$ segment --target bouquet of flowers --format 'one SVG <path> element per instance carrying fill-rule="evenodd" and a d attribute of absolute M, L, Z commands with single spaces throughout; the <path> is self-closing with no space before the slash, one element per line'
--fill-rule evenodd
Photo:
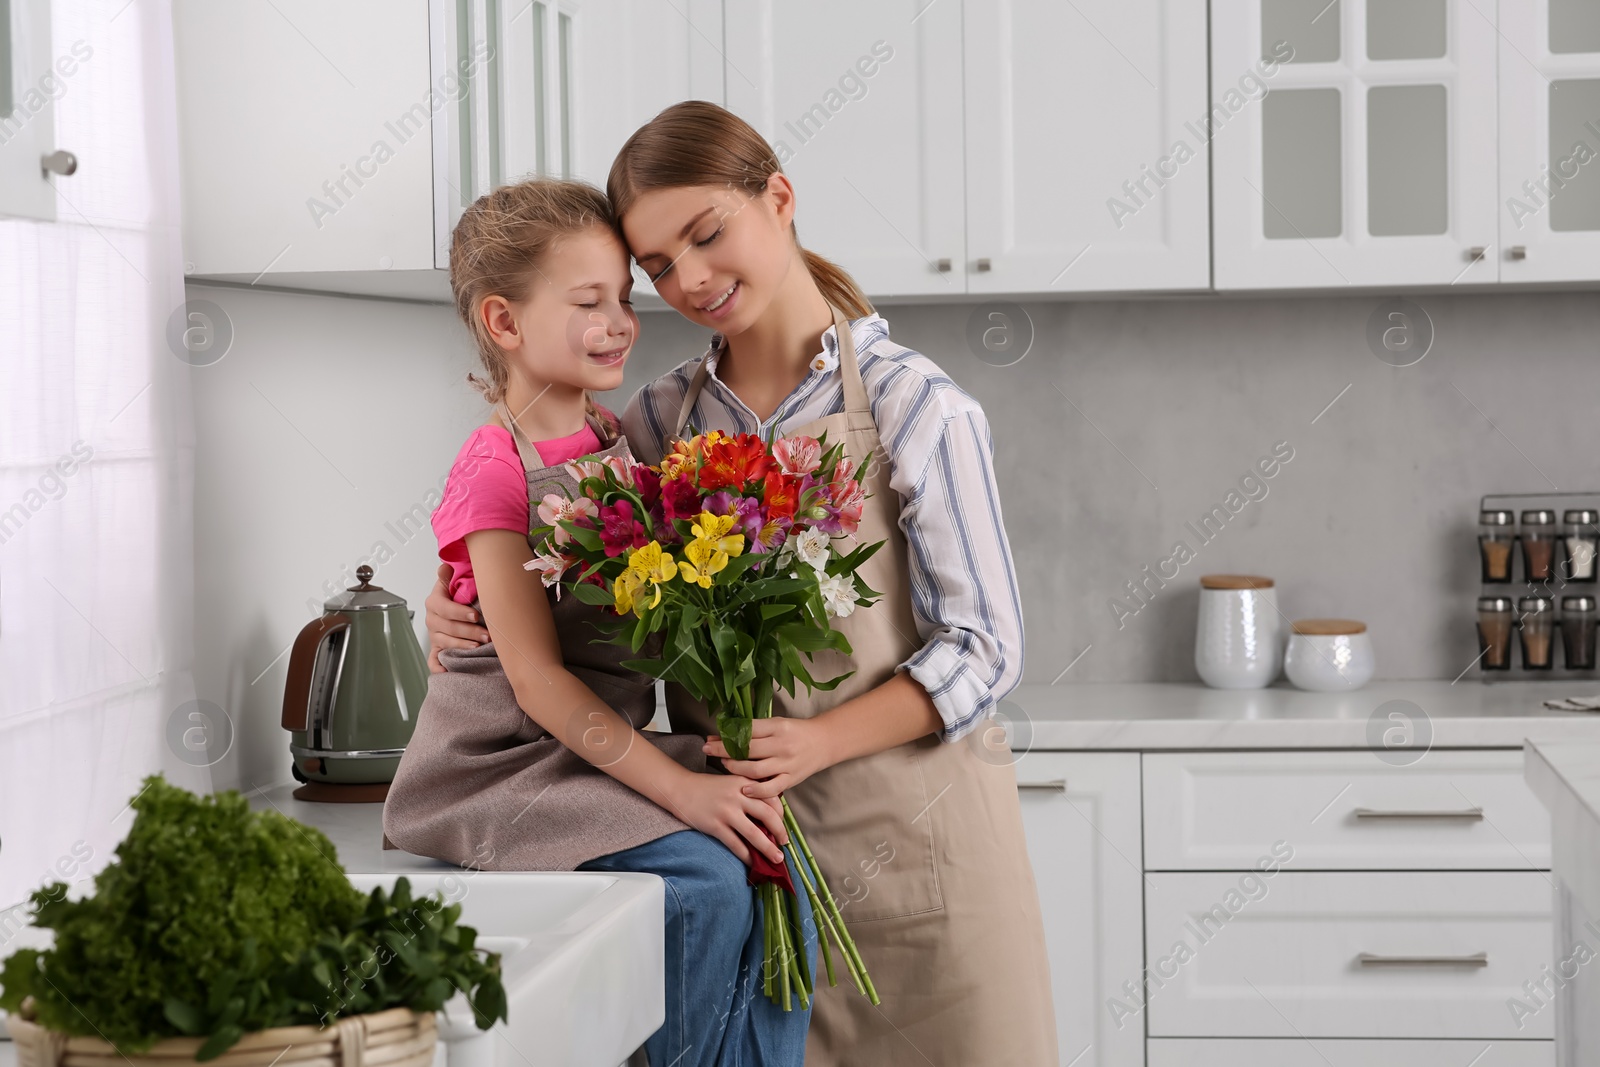
<path fill-rule="evenodd" d="M 812 677 L 806 661 L 820 649 L 850 653 L 849 641 L 830 622 L 871 604 L 877 596 L 857 571 L 884 542 L 839 549 L 835 541 L 854 542 L 866 495 L 842 446 L 804 435 L 778 438 L 768 447 L 757 435 L 710 432 L 675 441 L 658 466 L 643 465 L 620 456 L 571 460 L 566 466 L 579 482 L 579 496 L 547 495 L 537 508 L 542 523 L 530 532 L 538 553 L 526 566 L 560 597 L 563 587 L 585 602 L 611 608 L 609 638 L 640 652 L 652 634 L 662 633 L 660 658 L 628 660 L 624 665 L 682 685 L 713 713 L 724 746 L 735 759 L 747 758 L 753 718 L 770 717 L 776 686 L 793 696 L 797 681 L 811 690 L 831 690 L 850 673 L 823 680 Z M 805 967 L 792 867 L 810 898 L 830 986 L 838 984 L 828 943 L 831 935 L 858 990 L 877 1005 L 878 996 L 803 832 L 783 798 L 789 864 L 775 866 L 755 852 L 750 877 L 766 913 L 765 993 L 788 1011 L 793 990 L 805 1008 L 814 989 Z"/>

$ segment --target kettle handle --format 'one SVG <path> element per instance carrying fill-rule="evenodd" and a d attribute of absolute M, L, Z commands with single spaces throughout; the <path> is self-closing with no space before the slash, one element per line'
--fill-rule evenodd
<path fill-rule="evenodd" d="M 330 613 L 313 620 L 304 627 L 294 640 L 290 657 L 282 714 L 282 728 L 292 731 L 303 731 L 309 728 L 311 688 L 314 680 L 316 663 L 321 646 L 328 637 L 341 630 L 348 630 L 350 623 L 345 616 Z"/>

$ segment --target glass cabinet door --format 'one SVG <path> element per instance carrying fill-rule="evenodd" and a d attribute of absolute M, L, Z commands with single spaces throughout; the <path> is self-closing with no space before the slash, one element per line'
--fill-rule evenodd
<path fill-rule="evenodd" d="M 1212 86 L 1210 114 L 1197 120 L 1212 139 L 1214 166 L 1214 242 L 1216 288 L 1338 288 L 1350 286 L 1495 282 L 1495 115 L 1495 16 L 1466 0 L 1215 0 L 1212 6 Z"/>
<path fill-rule="evenodd" d="M 55 152 L 53 106 L 58 81 L 52 68 L 50 6 L 48 0 L 0 0 L 0 216 L 23 217 L 52 222 L 56 217 L 56 193 L 50 181 L 58 177 L 44 170 L 43 159 Z M 57 162 L 57 171 L 67 171 L 67 164 Z M 62 62 L 73 62 L 69 54 Z"/>
<path fill-rule="evenodd" d="M 1600 279 L 1600 5 L 1593 0 L 1501 0 L 1500 87 L 1500 275 L 1506 282 L 1590 281 Z"/>

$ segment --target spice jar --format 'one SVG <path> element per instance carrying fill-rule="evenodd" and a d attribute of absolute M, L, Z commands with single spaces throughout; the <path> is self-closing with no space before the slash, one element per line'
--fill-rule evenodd
<path fill-rule="evenodd" d="M 1574 582 L 1592 583 L 1596 581 L 1597 569 L 1597 551 L 1600 547 L 1600 512 L 1588 509 L 1565 510 L 1563 517 L 1563 531 L 1561 539 L 1562 557 L 1562 567 L 1565 577 Z"/>
<path fill-rule="evenodd" d="M 1586 595 L 1562 597 L 1560 626 L 1563 638 L 1564 654 L 1564 666 L 1568 669 L 1592 670 L 1595 666 L 1596 640 L 1596 598 Z"/>
<path fill-rule="evenodd" d="M 1482 581 L 1486 583 L 1507 583 L 1511 580 L 1514 533 L 1514 512 L 1506 510 L 1484 510 L 1480 512 L 1479 534 Z"/>
<path fill-rule="evenodd" d="M 1512 633 L 1512 600 L 1506 597 L 1491 596 L 1479 598 L 1477 605 L 1477 626 L 1480 648 L 1479 665 L 1486 670 L 1508 670 L 1510 666 L 1511 637 Z"/>
<path fill-rule="evenodd" d="M 1524 510 L 1521 515 L 1522 528 L 1520 537 L 1523 553 L 1525 579 L 1530 582 L 1551 580 L 1553 572 L 1554 552 L 1556 544 L 1554 512 L 1546 509 Z"/>
<path fill-rule="evenodd" d="M 1521 633 L 1522 667 L 1532 670 L 1549 670 L 1553 664 L 1552 645 L 1554 625 L 1553 604 L 1550 598 L 1534 596 L 1520 598 L 1518 602 L 1519 628 Z"/>

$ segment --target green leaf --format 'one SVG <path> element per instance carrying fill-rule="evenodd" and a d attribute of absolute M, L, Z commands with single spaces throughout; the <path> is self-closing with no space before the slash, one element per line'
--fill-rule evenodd
<path fill-rule="evenodd" d="M 575 583 L 567 587 L 571 593 L 585 604 L 600 606 L 615 606 L 615 597 L 611 592 L 588 583 Z"/>
<path fill-rule="evenodd" d="M 182 1033 L 188 1035 L 197 1035 L 205 1031 L 205 1016 L 198 1008 L 176 997 L 168 996 L 163 1003 L 163 1016 Z"/>
<path fill-rule="evenodd" d="M 204 1062 L 217 1058 L 238 1042 L 244 1036 L 244 1031 L 238 1024 L 227 1024 L 217 1028 L 206 1041 L 201 1044 L 195 1055 L 195 1061 Z"/>

